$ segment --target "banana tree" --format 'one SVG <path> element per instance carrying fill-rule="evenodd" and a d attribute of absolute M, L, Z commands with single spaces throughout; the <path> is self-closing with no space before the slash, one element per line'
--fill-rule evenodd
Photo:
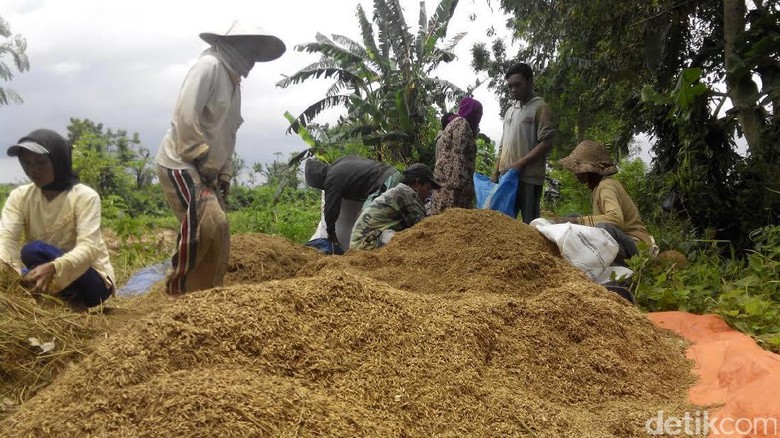
<path fill-rule="evenodd" d="M 416 157 L 422 132 L 428 128 L 427 121 L 430 109 L 435 106 L 444 112 L 447 101 L 464 92 L 456 85 L 432 76 L 437 66 L 455 59 L 453 50 L 464 34 L 459 34 L 444 43 L 448 25 L 459 0 L 442 0 L 431 17 L 427 17 L 425 2 L 421 2 L 417 34 L 410 32 L 398 0 L 374 0 L 374 20 L 369 20 L 362 6 L 358 4 L 356 14 L 362 35 L 362 44 L 342 35 L 326 36 L 318 32 L 314 42 L 296 46 L 296 50 L 319 54 L 322 58 L 276 84 L 283 88 L 312 79 L 322 78 L 335 80 L 325 96 L 308 107 L 290 124 L 289 132 L 298 132 L 300 127 L 309 124 L 324 110 L 333 107 L 343 107 L 348 111 L 337 123 L 339 130 L 347 137 L 360 137 L 377 158 L 407 162 Z"/>

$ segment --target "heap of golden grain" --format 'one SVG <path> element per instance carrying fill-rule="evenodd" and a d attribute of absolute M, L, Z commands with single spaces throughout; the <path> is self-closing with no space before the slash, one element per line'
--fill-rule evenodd
<path fill-rule="evenodd" d="M 661 410 L 681 409 L 692 377 L 681 340 L 654 327 L 636 308 L 592 282 L 566 263 L 540 234 L 526 225 L 493 211 L 452 209 L 397 235 L 391 244 L 381 250 L 326 257 L 280 238 L 258 235 L 234 236 L 227 286 L 171 300 L 159 298 L 136 315 L 111 326 L 111 332 L 91 347 L 93 351 L 0 422 L 0 435 L 29 436 L 539 436 L 643 437 L 645 421 Z"/>

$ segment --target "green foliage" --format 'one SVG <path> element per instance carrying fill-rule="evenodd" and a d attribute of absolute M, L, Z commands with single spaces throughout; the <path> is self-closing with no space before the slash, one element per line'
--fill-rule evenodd
<path fill-rule="evenodd" d="M 251 202 L 249 206 L 240 210 L 229 212 L 229 217 L 232 234 L 259 233 L 283 236 L 293 241 L 302 243 L 307 242 L 315 229 L 320 218 L 320 190 L 286 188 L 282 191 L 282 195 L 278 202 L 274 201 L 276 188 L 269 186 L 261 186 L 250 190 L 251 194 L 244 194 Z"/>
<path fill-rule="evenodd" d="M 15 185 L 9 184 L 0 184 L 0 210 L 4 205 L 5 201 L 8 197 L 10 193 L 15 187 Z"/>
<path fill-rule="evenodd" d="M 11 69 L 3 59 L 7 56 L 11 58 L 15 67 L 20 73 L 30 69 L 29 60 L 25 53 L 27 46 L 25 38 L 18 34 L 12 34 L 10 27 L 7 21 L 0 17 L 0 80 L 5 81 L 9 81 L 14 77 Z M 8 88 L 0 87 L 0 106 L 7 105 L 12 102 L 19 103 L 23 102 L 22 98 L 13 90 Z"/>
<path fill-rule="evenodd" d="M 560 196 L 555 204 L 551 205 L 545 200 L 543 200 L 542 209 L 553 212 L 557 216 L 566 216 L 570 214 L 586 215 L 591 213 L 591 192 L 585 184 L 580 183 L 572 172 L 564 169 L 552 169 L 549 173 L 550 177 L 559 181 L 559 192 Z"/>
<path fill-rule="evenodd" d="M 780 226 L 767 226 L 753 231 L 754 248 L 744 260 L 733 257 L 724 258 L 717 246 L 720 241 L 698 241 L 699 245 L 688 254 L 691 263 L 685 268 L 653 261 L 644 254 L 629 260 L 630 267 L 635 270 L 634 285 L 638 302 L 645 309 L 651 311 L 678 310 L 696 313 L 717 313 L 737 329 L 753 335 L 759 344 L 776 352 L 780 352 L 780 274 Z"/>
<path fill-rule="evenodd" d="M 503 74 L 512 63 L 525 60 L 535 69 L 535 89 L 551 105 L 557 126 L 556 143 L 551 158 L 563 157 L 582 138 L 596 139 L 612 145 L 624 156 L 633 135 L 644 133 L 653 136 L 656 159 L 653 166 L 655 190 L 647 193 L 655 199 L 676 188 L 683 213 L 680 220 L 692 222 L 700 233 L 712 227 L 719 238 L 733 240 L 738 249 L 749 248 L 749 230 L 776 220 L 780 206 L 780 175 L 777 148 L 780 132 L 778 113 L 780 73 L 777 67 L 777 36 L 780 31 L 777 2 L 765 1 L 731 3 L 743 7 L 724 11 L 725 3 L 705 0 L 634 2 L 603 2 L 587 0 L 544 2 L 528 0 L 500 0 L 501 8 L 515 17 L 506 23 L 521 47 L 513 54 L 502 40 L 476 44 L 472 50 L 473 70 L 489 74 L 489 86 L 501 96 L 502 109 L 508 105 Z M 737 157 L 734 139 L 744 133 L 749 145 L 746 160 Z M 721 115 L 727 97 L 711 89 L 725 82 L 734 108 Z M 724 17 L 737 17 L 735 29 L 724 27 Z M 760 90 L 753 78 L 760 77 Z"/>
<path fill-rule="evenodd" d="M 496 164 L 496 156 L 495 143 L 490 138 L 483 134 L 479 134 L 476 139 L 477 151 L 476 172 L 490 176 L 494 172 Z"/>
<path fill-rule="evenodd" d="M 590 214 L 592 210 L 591 192 L 586 184 L 580 183 L 572 172 L 564 169 L 554 168 L 549 173 L 550 177 L 559 181 L 559 188 L 560 196 L 555 205 L 550 205 L 543 200 L 543 208 L 554 213 L 558 216 L 564 216 L 574 213 L 582 215 Z M 646 196 L 648 188 L 647 181 L 647 170 L 643 161 L 638 158 L 620 160 L 619 165 L 619 172 L 611 177 L 620 181 L 639 208 L 642 217 L 646 217 L 646 213 L 650 213 L 660 209 L 660 204 L 646 205 L 641 202 Z"/>
<path fill-rule="evenodd" d="M 735 152 L 736 145 L 733 135 L 735 119 L 729 117 L 719 118 L 712 115 L 709 108 L 713 92 L 701 81 L 702 69 L 684 69 L 674 87 L 667 93 L 659 94 L 648 88 L 643 90 L 642 99 L 666 112 L 663 132 L 654 148 L 659 157 L 655 164 L 654 174 L 662 175 L 664 191 L 672 189 L 679 193 L 678 207 L 700 232 L 714 229 L 716 238 L 731 241 L 739 251 L 750 247 L 749 233 L 752 229 L 771 222 L 771 206 L 767 205 L 767 187 L 763 184 L 752 184 L 752 166 Z"/>
<path fill-rule="evenodd" d="M 115 249 L 111 255 L 111 261 L 116 273 L 116 283 L 122 285 L 133 273 L 142 268 L 158 262 L 169 257 L 173 248 L 165 245 L 166 241 L 160 237 L 163 230 L 167 230 L 167 235 L 174 236 L 179 228 L 179 223 L 173 216 L 161 217 L 144 215 L 138 216 L 129 213 L 127 204 L 123 198 L 115 195 L 110 195 L 102 199 L 102 228 L 111 230 L 111 237 L 107 237 L 104 231 L 104 239 L 110 240 L 115 237 Z"/>
<path fill-rule="evenodd" d="M 131 136 L 124 130 L 113 131 L 109 129 L 105 131 L 102 124 L 98 124 L 87 119 L 71 118 L 71 124 L 67 127 L 69 139 L 73 146 L 73 167 L 82 182 L 96 190 L 104 200 L 113 196 L 123 200 L 125 210 L 131 215 L 151 214 L 156 215 L 167 213 L 168 209 L 159 186 L 152 184 L 155 174 L 149 149 L 142 146 L 136 132 Z"/>

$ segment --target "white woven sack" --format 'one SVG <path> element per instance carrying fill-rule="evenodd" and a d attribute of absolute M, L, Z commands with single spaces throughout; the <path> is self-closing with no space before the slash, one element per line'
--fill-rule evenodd
<path fill-rule="evenodd" d="M 569 223 L 553 224 L 541 217 L 532 221 L 530 225 L 536 227 L 540 233 L 557 245 L 563 257 L 573 265 L 583 271 L 594 281 L 602 284 L 608 282 L 615 272 L 616 278 L 627 277 L 633 274 L 632 270 L 622 267 L 610 266 L 618 253 L 619 247 L 617 243 L 606 230 L 598 228 Z"/>

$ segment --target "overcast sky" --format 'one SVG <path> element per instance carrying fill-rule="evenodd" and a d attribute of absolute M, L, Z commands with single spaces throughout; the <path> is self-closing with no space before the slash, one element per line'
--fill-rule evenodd
<path fill-rule="evenodd" d="M 296 115 L 322 96 L 332 82 L 321 80 L 284 89 L 274 87 L 284 74 L 288 75 L 317 60 L 317 56 L 294 51 L 294 45 L 312 41 L 318 31 L 327 35 L 338 33 L 362 42 L 355 13 L 358 0 L 219 0 L 132 1 L 80 0 L 2 0 L 0 15 L 9 23 L 13 33 L 21 34 L 27 39 L 31 69 L 23 73 L 14 72 L 14 79 L 1 85 L 13 89 L 23 97 L 25 103 L 0 106 L 0 182 L 18 182 L 26 180 L 17 160 L 6 157 L 5 148 L 33 129 L 44 127 L 54 129 L 64 134 L 71 117 L 86 118 L 110 128 L 138 132 L 143 145 L 155 151 L 168 126 L 180 86 L 189 68 L 206 46 L 197 36 L 202 32 L 224 33 L 235 18 L 258 24 L 267 31 L 280 37 L 287 44 L 287 51 L 279 60 L 257 64 L 242 84 L 242 114 L 245 121 L 238 133 L 237 151 L 248 163 L 272 161 L 278 151 L 285 160 L 290 152 L 303 150 L 306 146 L 297 136 L 284 134 L 288 122 L 282 117 L 286 110 Z M 448 30 L 448 37 L 467 30 L 468 36 L 459 44 L 457 61 L 440 68 L 435 74 L 464 88 L 476 80 L 470 65 L 470 49 L 474 41 L 486 39 L 485 32 L 492 25 L 504 36 L 505 16 L 499 11 L 490 9 L 485 0 L 461 0 Z M 500 138 L 501 124 L 497 98 L 484 85 L 474 93 L 485 107 L 481 130 L 494 139 Z M 419 0 L 401 0 L 409 26 L 416 27 L 419 10 Z M 374 13 L 371 0 L 361 0 L 369 18 Z M 429 0 L 426 5 L 430 16 L 438 4 L 437 0 Z M 468 20 L 473 13 L 477 21 Z"/>

